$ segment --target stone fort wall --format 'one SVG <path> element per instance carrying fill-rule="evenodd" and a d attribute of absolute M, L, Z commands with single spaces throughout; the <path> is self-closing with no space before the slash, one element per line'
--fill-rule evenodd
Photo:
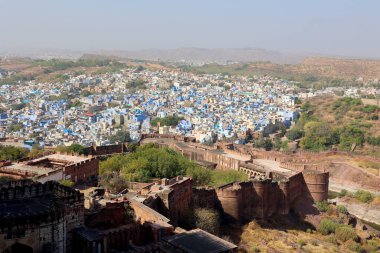
<path fill-rule="evenodd" d="M 249 182 L 237 182 L 229 184 L 213 189 L 194 189 L 193 192 L 194 203 L 195 207 L 221 208 L 227 217 L 233 220 L 244 222 L 251 220 L 253 218 L 264 218 L 269 217 L 275 214 L 286 214 L 293 210 L 299 202 L 306 206 L 311 206 L 314 201 L 327 200 L 328 190 L 329 174 L 326 169 L 324 164 L 313 164 L 308 160 L 301 160 L 303 157 L 297 157 L 295 161 L 290 160 L 288 155 L 281 152 L 268 152 L 251 148 L 246 146 L 236 145 L 224 145 L 220 143 L 211 147 L 205 145 L 194 143 L 186 143 L 189 145 L 184 146 L 174 142 L 157 142 L 160 147 L 167 146 L 176 150 L 191 160 L 200 161 L 205 161 L 215 163 L 217 169 L 230 169 L 239 170 L 244 172 L 252 178 Z M 283 166 L 295 172 L 293 175 L 286 175 L 274 172 L 269 172 L 263 167 L 253 162 L 255 158 L 267 159 L 277 161 Z M 166 138 L 162 136 L 155 136 L 155 138 Z M 174 136 L 169 137 L 176 140 Z"/>
<path fill-rule="evenodd" d="M 4 217 L 0 217 L 0 253 L 13 247 L 22 247 L 25 252 L 71 252 L 71 243 L 72 231 L 76 228 L 83 225 L 84 218 L 83 195 L 78 191 L 61 185 L 56 182 L 50 181 L 44 184 L 33 182 L 30 180 L 11 181 L 1 186 L 0 193 L 0 203 L 7 208 L 17 209 L 19 205 L 18 213 L 12 211 L 10 216 Z"/>

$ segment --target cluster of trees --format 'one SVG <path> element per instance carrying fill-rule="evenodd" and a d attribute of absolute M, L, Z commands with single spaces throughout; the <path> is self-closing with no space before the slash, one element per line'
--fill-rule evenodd
<path fill-rule="evenodd" d="M 97 59 L 93 58 L 95 59 L 80 59 L 76 61 L 62 60 L 58 59 L 44 60 L 36 60 L 34 63 L 35 66 L 45 67 L 45 73 L 50 73 L 56 71 L 60 71 L 65 70 L 70 68 L 81 67 L 103 67 L 117 65 L 124 65 L 121 63 L 116 61 L 112 61 L 107 59 Z"/>
<path fill-rule="evenodd" d="M 254 139 L 253 142 L 253 146 L 256 148 L 261 148 L 267 150 L 265 151 L 274 150 L 278 151 L 281 150 L 287 151 L 289 149 L 288 144 L 288 140 L 284 140 L 284 141 L 279 137 L 277 137 L 273 139 L 273 140 L 269 138 L 262 138 Z"/>
<path fill-rule="evenodd" d="M 12 110 L 20 110 L 26 107 L 27 105 L 27 104 L 22 102 L 22 103 L 15 104 L 11 105 Z"/>
<path fill-rule="evenodd" d="M 285 135 L 290 141 L 300 140 L 300 144 L 303 149 L 316 151 L 320 151 L 329 149 L 333 146 L 339 147 L 339 149 L 349 151 L 354 143 L 361 148 L 366 142 L 372 145 L 380 146 L 380 137 L 376 137 L 370 136 L 366 138 L 366 133 L 365 128 L 371 127 L 371 124 L 365 123 L 360 120 L 351 121 L 346 123 L 342 122 L 342 124 L 336 126 L 320 119 L 307 111 L 313 107 L 310 103 L 306 103 L 302 106 L 305 111 L 298 120 L 293 128 L 288 131 Z M 348 112 L 353 111 L 359 112 L 367 114 L 378 113 L 379 108 L 375 106 L 363 106 L 360 99 L 350 98 L 342 98 L 333 102 L 332 109 L 337 120 L 341 120 Z M 266 148 L 271 147 L 267 141 L 263 147 Z M 371 116 L 371 121 L 375 118 Z"/>
<path fill-rule="evenodd" d="M 380 146 L 380 136 L 374 137 L 376 136 L 368 136 L 366 140 L 366 142 L 370 144 L 371 145 L 376 146 Z"/>
<path fill-rule="evenodd" d="M 129 181 L 134 181 L 145 182 L 152 178 L 170 178 L 179 175 L 185 175 L 188 167 L 195 165 L 173 150 L 166 148 L 159 149 L 155 144 L 147 144 L 136 149 L 136 151 L 125 155 L 119 155 L 111 157 L 100 163 L 100 175 L 116 172 L 123 178 Z"/>
<path fill-rule="evenodd" d="M 0 160 L 9 160 L 14 161 L 27 157 L 29 153 L 29 150 L 26 148 L 11 146 L 4 146 L 0 145 Z"/>
<path fill-rule="evenodd" d="M 87 155 L 88 154 L 87 151 L 84 146 L 83 146 L 79 144 L 75 143 L 68 146 L 60 146 L 56 147 L 56 151 L 64 153 L 74 153 Z"/>
<path fill-rule="evenodd" d="M 324 89 L 328 87 L 362 87 L 363 83 L 361 82 L 354 81 L 350 80 L 346 80 L 334 78 L 326 77 L 320 77 L 316 75 L 311 74 L 307 74 L 307 75 L 296 76 L 285 78 L 285 79 L 297 81 L 296 85 L 301 88 L 312 88 L 316 90 L 319 90 Z"/>
<path fill-rule="evenodd" d="M 112 135 L 108 138 L 111 144 L 123 143 L 131 141 L 130 140 L 130 135 L 129 131 L 121 130 L 120 129 L 116 134 Z"/>
<path fill-rule="evenodd" d="M 173 150 L 168 148 L 159 148 L 154 144 L 148 144 L 135 148 L 133 152 L 123 155 L 116 155 L 100 162 L 100 183 L 105 187 L 112 190 L 117 191 L 126 187 L 128 181 L 147 182 L 154 178 L 171 178 L 180 175 L 185 175 L 193 178 L 195 186 L 211 185 L 215 186 L 237 181 L 244 181 L 248 179 L 244 173 L 236 171 L 226 171 L 210 170 L 202 167 L 184 157 L 180 154 Z"/>
<path fill-rule="evenodd" d="M 300 145 L 303 149 L 316 151 L 320 151 L 330 149 L 333 145 L 337 145 L 342 150 L 350 150 L 353 144 L 359 146 L 363 146 L 365 139 L 365 133 L 360 125 L 352 123 L 350 125 L 342 127 L 334 127 L 330 124 L 317 118 L 316 116 L 305 113 L 301 115 L 301 116 L 294 127 L 286 133 L 286 137 L 290 140 L 294 141 L 295 140 L 301 139 Z"/>
<path fill-rule="evenodd" d="M 20 131 L 23 127 L 22 124 L 13 124 L 9 126 L 8 129 L 9 132 L 16 132 Z"/>
<path fill-rule="evenodd" d="M 156 118 L 152 120 L 151 120 L 150 124 L 153 126 L 157 126 L 158 122 L 160 122 L 160 126 L 177 126 L 180 121 L 184 119 L 185 118 L 175 115 L 171 116 L 167 116 L 162 118 Z"/>
<path fill-rule="evenodd" d="M 145 84 L 146 84 L 146 81 L 142 80 L 144 79 L 139 78 L 128 82 L 127 84 L 126 82 L 126 88 L 129 89 L 135 89 L 133 90 L 140 89 L 145 89 L 147 88 Z"/>
<path fill-rule="evenodd" d="M 0 85 L 7 84 L 14 84 L 19 82 L 23 82 L 35 80 L 36 76 L 32 74 L 22 74 L 18 73 L 10 76 L 6 78 L 0 79 Z"/>

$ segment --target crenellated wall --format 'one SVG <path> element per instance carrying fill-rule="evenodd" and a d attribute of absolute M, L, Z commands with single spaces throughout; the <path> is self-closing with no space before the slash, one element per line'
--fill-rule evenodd
<path fill-rule="evenodd" d="M 50 181 L 43 184 L 29 180 L 20 180 L 1 185 L 0 194 L 0 252 L 9 249 L 16 243 L 22 244 L 29 248 L 35 252 L 51 252 L 55 253 L 66 252 L 71 252 L 71 239 L 72 231 L 76 228 L 83 225 L 84 217 L 83 194 L 69 187 L 63 186 L 56 182 Z"/>
<path fill-rule="evenodd" d="M 314 173 L 306 172 L 304 173 L 298 173 L 284 180 L 278 181 L 273 181 L 270 179 L 253 179 L 247 182 L 237 182 L 228 184 L 215 188 L 201 188 L 193 189 L 194 203 L 195 207 L 210 208 L 223 211 L 225 218 L 235 221 L 243 222 L 247 222 L 255 218 L 266 218 L 278 214 L 287 214 L 292 210 L 296 208 L 297 201 L 302 201 L 304 207 L 311 206 L 314 201 L 319 201 L 326 200 L 327 198 L 328 173 Z"/>
<path fill-rule="evenodd" d="M 66 177 L 74 181 L 75 182 L 82 181 L 82 182 L 87 180 L 98 175 L 99 171 L 99 162 L 98 158 L 94 157 L 87 160 L 78 163 L 72 164 L 65 166 L 64 170 L 63 170 Z"/>
<path fill-rule="evenodd" d="M 211 189 L 193 189 L 194 203 L 195 207 L 202 207 L 218 209 L 222 209 L 226 217 L 233 220 L 243 222 L 249 221 L 254 218 L 266 218 L 276 214 L 286 214 L 295 209 L 300 205 L 306 209 L 312 205 L 314 201 L 321 201 L 327 199 L 328 192 L 329 174 L 326 170 L 326 164 L 311 163 L 307 158 L 298 157 L 291 159 L 289 155 L 282 152 L 266 152 L 249 147 L 240 145 L 227 144 L 227 145 L 220 144 L 212 146 L 208 146 L 196 143 L 187 143 L 183 145 L 179 142 L 172 141 L 168 142 L 161 140 L 157 142 L 160 147 L 165 146 L 173 148 L 191 160 L 211 162 L 217 164 L 217 169 L 230 169 L 242 171 L 251 179 L 247 182 L 237 182 L 217 187 L 214 191 Z M 289 173 L 269 170 L 265 167 L 255 162 L 256 158 L 278 161 L 281 167 L 289 168 Z M 163 136 L 159 136 L 155 138 L 163 138 Z M 172 135 L 171 139 L 176 139 Z"/>

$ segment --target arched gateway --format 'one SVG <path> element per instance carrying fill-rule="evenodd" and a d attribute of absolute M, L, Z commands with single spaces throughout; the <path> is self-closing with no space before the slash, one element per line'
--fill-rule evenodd
<path fill-rule="evenodd" d="M 33 253 L 33 249 L 30 247 L 26 245 L 18 243 L 16 243 L 14 244 L 3 251 L 2 253 Z"/>

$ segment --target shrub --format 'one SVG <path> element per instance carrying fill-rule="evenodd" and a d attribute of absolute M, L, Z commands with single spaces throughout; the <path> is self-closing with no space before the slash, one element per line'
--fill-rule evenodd
<path fill-rule="evenodd" d="M 316 202 L 315 204 L 317 209 L 321 212 L 325 212 L 329 209 L 329 205 L 327 201 L 322 201 L 320 202 Z"/>
<path fill-rule="evenodd" d="M 255 245 L 254 244 L 251 248 L 250 252 L 255 253 L 259 253 L 260 251 L 260 249 Z"/>
<path fill-rule="evenodd" d="M 219 232 L 220 227 L 219 218 L 219 213 L 212 209 L 201 208 L 197 208 L 199 209 L 195 209 L 195 221 L 196 227 L 204 230 L 210 233 L 217 235 Z"/>
<path fill-rule="evenodd" d="M 335 214 L 335 208 L 334 210 L 333 206 L 329 205 L 327 209 L 327 212 L 326 213 L 330 216 L 334 214 Z"/>
<path fill-rule="evenodd" d="M 352 240 L 348 240 L 350 241 L 347 241 L 346 246 L 349 250 L 360 253 L 365 252 L 360 244 Z"/>
<path fill-rule="evenodd" d="M 348 211 L 346 207 L 342 205 L 337 205 L 336 209 L 338 213 L 344 214 L 348 214 Z"/>
<path fill-rule="evenodd" d="M 356 199 L 364 203 L 368 203 L 372 201 L 374 197 L 373 196 L 370 192 L 362 190 L 358 190 L 355 194 L 356 195 L 354 195 Z"/>
<path fill-rule="evenodd" d="M 331 220 L 327 219 L 322 219 L 322 220 L 319 225 L 317 229 L 317 231 L 323 235 L 327 235 L 335 232 L 335 229 L 340 225 L 335 222 Z"/>
<path fill-rule="evenodd" d="M 339 194 L 338 196 L 341 197 L 343 197 L 347 195 L 348 191 L 346 189 L 342 189 Z"/>
<path fill-rule="evenodd" d="M 334 234 L 330 234 L 330 235 L 326 237 L 325 241 L 333 244 L 336 245 L 338 244 L 337 240 Z"/>
<path fill-rule="evenodd" d="M 299 239 L 298 242 L 298 243 L 300 247 L 301 248 L 306 245 L 306 243 L 303 239 Z"/>
<path fill-rule="evenodd" d="M 337 227 L 335 231 L 336 238 L 341 241 L 343 241 L 345 242 L 349 240 L 357 241 L 358 239 L 358 237 L 356 233 L 355 229 L 350 226 L 339 226 L 341 227 Z"/>
<path fill-rule="evenodd" d="M 211 185 L 214 186 L 218 186 L 234 182 L 238 182 L 247 181 L 248 178 L 247 175 L 240 171 L 230 170 L 223 171 L 219 170 L 213 170 L 211 176 Z"/>
<path fill-rule="evenodd" d="M 73 187 L 75 183 L 72 181 L 68 179 L 63 179 L 65 180 L 61 180 L 58 182 L 62 185 L 69 187 Z"/>
<path fill-rule="evenodd" d="M 379 248 L 379 245 L 377 241 L 373 240 L 368 240 L 367 242 L 369 250 L 371 251 L 369 252 L 378 252 Z"/>
<path fill-rule="evenodd" d="M 314 246 L 318 246 L 318 242 L 314 240 L 310 243 Z"/>

